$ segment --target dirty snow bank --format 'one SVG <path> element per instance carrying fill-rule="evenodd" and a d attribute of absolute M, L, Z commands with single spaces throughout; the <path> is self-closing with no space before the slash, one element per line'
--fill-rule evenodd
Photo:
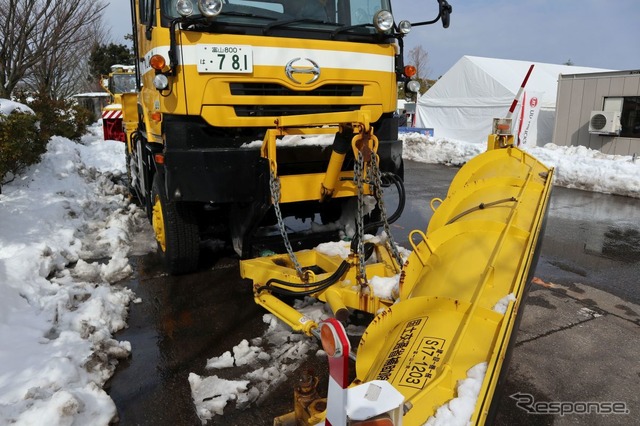
<path fill-rule="evenodd" d="M 113 373 L 117 360 L 128 356 L 131 350 L 129 342 L 120 342 L 112 338 L 113 333 L 125 326 L 128 304 L 134 296 L 130 290 L 112 284 L 131 274 L 127 256 L 155 249 L 152 241 L 140 237 L 146 224 L 144 213 L 127 200 L 125 187 L 118 183 L 125 172 L 123 144 L 113 141 L 102 141 L 101 127 L 95 125 L 79 144 L 62 137 L 52 137 L 40 163 L 30 168 L 13 182 L 4 186 L 0 201 L 0 365 L 0 424 L 42 424 L 44 418 L 49 425 L 91 424 L 107 425 L 116 414 L 115 404 L 101 387 Z"/>

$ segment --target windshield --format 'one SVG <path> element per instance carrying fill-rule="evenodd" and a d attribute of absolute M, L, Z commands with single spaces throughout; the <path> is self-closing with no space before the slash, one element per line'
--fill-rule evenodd
<path fill-rule="evenodd" d="M 136 91 L 136 83 L 135 74 L 113 74 L 111 78 L 110 85 L 110 91 L 115 94 L 131 93 Z"/>
<path fill-rule="evenodd" d="M 391 11 L 390 0 L 249 0 L 225 0 L 221 14 L 212 20 L 228 24 L 249 25 L 267 25 L 271 23 L 278 23 L 271 27 L 284 26 L 288 29 L 296 28 L 305 29 L 310 27 L 332 31 L 339 27 L 366 24 L 372 24 L 375 13 L 382 9 Z M 162 0 L 162 10 L 164 15 L 173 18 L 179 17 L 176 8 L 177 0 Z M 193 2 L 194 16 L 199 15 L 197 0 L 190 0 Z"/>

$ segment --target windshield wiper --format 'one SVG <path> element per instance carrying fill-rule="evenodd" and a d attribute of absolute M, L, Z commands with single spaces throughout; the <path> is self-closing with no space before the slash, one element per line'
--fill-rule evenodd
<path fill-rule="evenodd" d="M 248 17 L 265 19 L 274 21 L 278 19 L 270 16 L 267 16 L 259 15 L 251 13 L 235 11 L 225 11 L 223 10 L 218 16 L 222 15 L 227 16 L 235 16 Z"/>
<path fill-rule="evenodd" d="M 283 20 L 271 23 L 265 26 L 263 30 L 263 35 L 265 35 L 269 32 L 274 28 L 279 27 L 285 27 L 295 23 L 312 23 L 327 24 L 331 24 L 335 25 L 335 23 L 317 19 L 307 18 L 292 18 L 294 19 Z"/>
<path fill-rule="evenodd" d="M 373 27 L 375 26 L 371 23 L 364 23 L 360 24 L 341 27 L 337 29 L 331 33 L 331 38 L 333 38 L 340 33 L 348 31 L 353 29 L 369 27 Z"/>
<path fill-rule="evenodd" d="M 257 18 L 274 21 L 278 19 L 277 18 L 249 13 L 244 12 L 232 11 L 222 11 L 218 16 L 231 16 L 244 17 Z M 192 15 L 188 17 L 182 18 L 182 22 L 191 23 L 208 23 L 215 22 L 215 20 L 206 18 L 200 14 Z"/>

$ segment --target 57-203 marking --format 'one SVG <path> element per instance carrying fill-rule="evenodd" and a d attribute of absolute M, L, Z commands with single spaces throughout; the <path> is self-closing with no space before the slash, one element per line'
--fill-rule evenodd
<path fill-rule="evenodd" d="M 432 337 L 423 337 L 420 342 L 417 349 L 413 352 L 400 380 L 399 385 L 420 389 L 422 389 L 430 379 L 434 376 L 436 367 L 440 361 L 443 353 L 443 349 L 446 341 L 444 339 Z"/>

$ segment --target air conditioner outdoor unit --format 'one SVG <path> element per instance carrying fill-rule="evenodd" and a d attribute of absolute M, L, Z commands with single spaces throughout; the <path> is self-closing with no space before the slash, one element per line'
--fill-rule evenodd
<path fill-rule="evenodd" d="M 622 114 L 618 111 L 592 111 L 591 114 L 589 124 L 589 133 L 595 134 L 612 135 L 616 135 L 620 133 L 621 129 L 621 123 L 620 118 Z"/>

